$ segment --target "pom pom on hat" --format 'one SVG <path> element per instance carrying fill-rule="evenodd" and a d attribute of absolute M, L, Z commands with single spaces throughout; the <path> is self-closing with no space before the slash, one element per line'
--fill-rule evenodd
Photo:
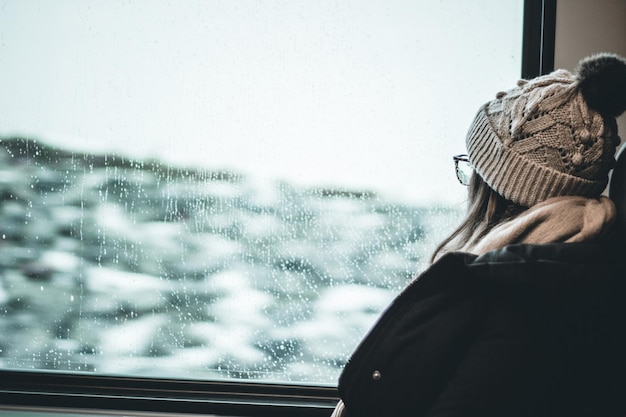
<path fill-rule="evenodd" d="M 615 162 L 614 153 L 619 140 L 615 118 L 626 110 L 626 59 L 615 54 L 601 53 L 582 60 L 575 75 L 563 69 L 528 80 L 520 80 L 516 87 L 498 95 L 480 108 L 470 128 L 466 139 L 467 153 L 476 173 L 495 191 L 503 197 L 520 205 L 530 207 L 549 198 L 560 196 L 581 196 L 591 198 L 599 197 L 608 183 L 608 175 Z"/>
<path fill-rule="evenodd" d="M 626 109 L 626 60 L 614 54 L 606 53 L 601 53 L 583 59 L 579 64 L 577 71 L 577 76 L 580 90 L 589 106 L 604 116 L 616 117 L 622 114 Z"/>

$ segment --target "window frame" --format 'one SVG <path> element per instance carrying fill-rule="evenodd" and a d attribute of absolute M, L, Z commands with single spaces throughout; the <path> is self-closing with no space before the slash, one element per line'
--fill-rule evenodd
<path fill-rule="evenodd" d="M 302 417 L 329 416 L 337 400 L 336 388 L 329 386 L 310 386 L 295 384 L 269 384 L 260 382 L 188 380 L 80 374 L 44 371 L 2 370 L 0 374 L 0 410 L 10 405 L 12 409 L 35 410 L 78 410 L 82 413 L 89 411 L 122 411 L 126 413 L 143 413 L 212 414 L 224 416 L 298 416 Z"/>
<path fill-rule="evenodd" d="M 0 369 L 0 410 L 13 410 L 34 411 L 65 414 L 76 413 L 87 414 L 162 415 L 209 414 L 224 416 L 274 417 L 287 416 L 310 417 L 329 416 L 338 399 L 337 389 L 333 386 L 271 383 L 238 381 L 211 381 L 111 376 L 37 370 L 14 370 Z M 554 66 L 556 11 L 556 0 L 524 0 L 521 77 L 532 78 L 552 71 Z"/>

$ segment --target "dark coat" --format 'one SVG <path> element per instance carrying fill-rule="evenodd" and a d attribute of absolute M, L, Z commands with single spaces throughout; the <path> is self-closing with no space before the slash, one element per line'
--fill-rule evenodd
<path fill-rule="evenodd" d="M 477 417 L 492 416 L 527 417 L 626 416 L 626 263 L 619 258 L 620 247 L 582 243 L 578 244 L 514 245 L 480 256 L 458 253 L 446 254 L 408 286 L 387 309 L 351 357 L 339 380 L 339 393 L 347 408 L 349 417 L 413 416 L 444 417 L 458 416 Z"/>

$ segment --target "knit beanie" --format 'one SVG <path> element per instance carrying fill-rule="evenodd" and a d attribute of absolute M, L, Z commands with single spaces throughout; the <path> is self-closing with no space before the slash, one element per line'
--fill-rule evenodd
<path fill-rule="evenodd" d="M 515 88 L 497 94 L 495 99 L 482 106 L 471 125 L 466 140 L 469 159 L 476 172 L 492 189 L 505 198 L 523 206 L 530 207 L 551 197 L 576 195 L 593 198 L 599 197 L 607 185 L 609 172 L 615 163 L 615 151 L 620 142 L 617 132 L 616 118 L 626 110 L 626 59 L 613 54 L 603 53 L 582 59 L 575 74 L 562 69 L 531 80 L 520 80 Z"/>

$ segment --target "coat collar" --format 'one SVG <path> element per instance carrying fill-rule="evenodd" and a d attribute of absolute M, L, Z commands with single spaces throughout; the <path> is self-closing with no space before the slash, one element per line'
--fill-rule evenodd
<path fill-rule="evenodd" d="M 568 243 L 537 245 L 520 244 L 512 245 L 477 256 L 464 254 L 465 263 L 470 274 L 482 281 L 493 284 L 498 287 L 515 288 L 525 287 L 531 289 L 560 293 L 577 290 L 583 290 L 606 285 L 626 285 L 626 262 L 619 259 L 618 246 L 607 243 L 586 243 Z"/>

